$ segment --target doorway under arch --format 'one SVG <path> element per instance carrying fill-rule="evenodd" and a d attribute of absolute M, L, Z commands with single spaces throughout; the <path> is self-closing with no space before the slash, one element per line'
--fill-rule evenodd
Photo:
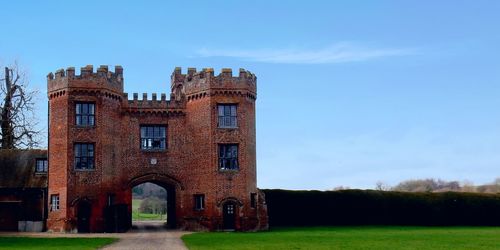
<path fill-rule="evenodd" d="M 151 183 L 160 186 L 164 193 L 164 197 L 158 197 L 165 202 L 166 210 L 166 216 L 160 217 L 160 220 L 150 223 L 142 224 L 141 231 L 146 230 L 155 230 L 167 228 L 176 228 L 177 226 L 176 206 L 177 196 L 177 192 L 184 189 L 181 183 L 177 180 L 167 175 L 154 173 L 147 174 L 135 177 L 126 182 L 122 182 L 121 186 L 107 194 L 107 204 L 104 209 L 105 229 L 106 232 L 125 232 L 132 228 L 133 228 L 133 210 L 134 206 L 133 201 L 133 192 L 134 187 L 139 186 L 145 183 Z M 136 202 L 135 207 L 141 204 Z"/>
<path fill-rule="evenodd" d="M 236 229 L 236 211 L 237 207 L 235 202 L 229 200 L 224 203 L 223 204 L 223 229 L 225 230 L 232 231 Z"/>

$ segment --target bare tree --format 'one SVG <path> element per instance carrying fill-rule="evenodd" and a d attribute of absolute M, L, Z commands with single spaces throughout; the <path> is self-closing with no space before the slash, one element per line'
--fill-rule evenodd
<path fill-rule="evenodd" d="M 500 187 L 500 177 L 498 177 L 494 180 L 493 185 L 495 185 L 499 187 Z"/>
<path fill-rule="evenodd" d="M 435 180 L 433 179 L 415 179 L 411 180 L 408 180 L 401 182 L 397 185 L 393 187 L 394 192 L 395 191 L 412 192 L 431 192 L 437 189 L 437 184 Z"/>
<path fill-rule="evenodd" d="M 29 90 L 25 72 L 19 69 L 17 62 L 11 67 L 5 67 L 4 75 L 0 77 L 0 124 L 1 128 L 0 135 L 0 149 L 31 148 L 38 146 L 40 142 L 39 136 L 40 131 L 35 129 L 37 122 L 34 113 L 34 98 L 38 92 Z"/>
<path fill-rule="evenodd" d="M 465 192 L 475 192 L 477 191 L 475 186 L 474 186 L 473 182 L 466 180 L 462 182 L 462 190 L 460 191 Z"/>
<path fill-rule="evenodd" d="M 332 189 L 332 191 L 349 190 L 351 188 L 347 186 L 344 186 L 340 185 L 342 186 L 337 186 Z"/>
<path fill-rule="evenodd" d="M 444 192 L 453 191 L 457 192 L 461 191 L 462 187 L 458 181 L 446 181 L 439 179 L 434 179 L 417 179 L 404 181 L 399 183 L 399 184 L 391 189 L 395 191 L 416 192 Z"/>
<path fill-rule="evenodd" d="M 377 181 L 376 184 L 375 190 L 382 191 L 388 191 L 392 188 L 390 186 L 382 181 Z"/>
<path fill-rule="evenodd" d="M 500 178 L 496 178 L 492 183 L 478 186 L 476 187 L 476 191 L 482 193 L 500 193 Z"/>

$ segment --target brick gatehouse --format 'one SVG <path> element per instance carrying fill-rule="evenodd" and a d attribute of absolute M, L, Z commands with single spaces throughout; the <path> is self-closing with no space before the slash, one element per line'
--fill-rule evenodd
<path fill-rule="evenodd" d="M 192 230 L 258 230 L 267 228 L 267 210 L 263 194 L 256 188 L 256 135 L 255 118 L 256 76 L 242 68 L 235 77 L 230 69 L 224 69 L 216 76 L 210 67 L 198 72 L 190 67 L 185 75 L 179 67 L 171 74 L 171 91 L 169 101 L 164 94 L 152 94 L 150 100 L 145 93 L 140 100 L 135 93 L 130 100 L 124 91 L 123 68 L 117 65 L 112 73 L 107 66 L 100 66 L 95 73 L 92 66 L 82 67 L 80 75 L 75 74 L 75 69 L 71 67 L 48 75 L 49 118 L 48 185 L 49 209 L 47 223 L 48 230 L 71 232 L 118 232 L 127 230 L 131 225 L 132 187 L 147 182 L 158 184 L 167 190 L 167 223 L 170 227 Z"/>

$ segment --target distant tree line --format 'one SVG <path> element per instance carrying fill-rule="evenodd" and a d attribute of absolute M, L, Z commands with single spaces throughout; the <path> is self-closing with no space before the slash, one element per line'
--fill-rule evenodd
<path fill-rule="evenodd" d="M 167 211 L 167 203 L 166 199 L 160 199 L 156 197 L 149 197 L 144 199 L 143 199 L 141 203 L 139 208 L 139 212 L 143 213 L 154 214 L 165 214 Z"/>
<path fill-rule="evenodd" d="M 165 199 L 167 198 L 167 194 L 166 190 L 162 187 L 152 183 L 144 183 L 139 185 L 138 185 L 132 189 L 132 194 L 134 199 L 144 199 L 150 197 L 155 197 L 161 199 Z"/>
<path fill-rule="evenodd" d="M 138 209 L 140 213 L 155 214 L 165 214 L 167 211 L 167 194 L 166 190 L 162 187 L 152 183 L 145 183 L 138 185 L 132 189 L 133 199 L 137 199 L 142 200 Z"/>
<path fill-rule="evenodd" d="M 464 192 L 487 193 L 500 193 L 500 178 L 496 178 L 493 182 L 488 184 L 475 186 L 472 182 L 446 181 L 439 179 L 428 178 L 430 179 L 419 179 L 409 180 L 403 181 L 396 185 L 392 187 L 380 181 L 376 183 L 375 190 L 384 191 L 418 192 Z M 350 189 L 344 187 L 338 187 L 333 190 L 341 190 Z"/>

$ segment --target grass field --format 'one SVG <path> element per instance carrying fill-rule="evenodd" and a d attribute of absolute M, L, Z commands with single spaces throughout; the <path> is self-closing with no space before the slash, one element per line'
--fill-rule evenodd
<path fill-rule="evenodd" d="M 144 213 L 140 213 L 136 211 L 133 211 L 132 214 L 132 220 L 134 221 L 153 220 L 166 220 L 166 215 L 154 214 Z"/>
<path fill-rule="evenodd" d="M 54 249 L 68 249 L 77 250 L 92 249 L 96 249 L 108 244 L 115 242 L 118 239 L 110 238 L 42 238 L 20 237 L 0 237 L 0 250 L 7 249 L 11 250 L 18 249 L 45 249 L 49 250 Z"/>
<path fill-rule="evenodd" d="M 182 238 L 190 250 L 207 249 L 323 249 L 424 249 L 476 249 L 500 249 L 500 227 L 403 227 L 381 226 L 368 226 L 366 227 L 322 227 L 288 228 L 275 229 L 267 232 L 237 233 L 226 232 L 204 233 L 185 234 Z"/>
<path fill-rule="evenodd" d="M 140 213 L 138 210 L 142 201 L 143 200 L 137 199 L 132 199 L 132 219 L 133 221 L 150 220 L 166 220 L 166 214 L 160 215 L 162 214 L 158 214 Z"/>

